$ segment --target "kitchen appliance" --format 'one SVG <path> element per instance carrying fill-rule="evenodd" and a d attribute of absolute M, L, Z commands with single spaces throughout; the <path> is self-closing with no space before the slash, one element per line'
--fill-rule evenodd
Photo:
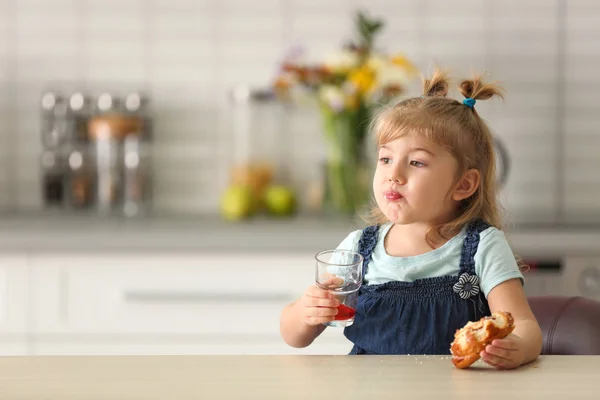
<path fill-rule="evenodd" d="M 575 296 L 580 296 L 596 300 L 600 300 L 600 257 L 588 256 L 583 255 L 575 256 L 568 256 L 552 258 L 540 258 L 523 260 L 529 266 L 529 270 L 524 273 L 525 281 L 525 290 L 528 296 L 552 295 Z"/>
<path fill-rule="evenodd" d="M 510 160 L 507 148 L 502 141 L 498 138 L 494 136 L 493 143 L 495 152 L 496 160 L 496 167 L 497 181 L 500 188 L 504 187 L 506 185 L 510 171 Z"/>
<path fill-rule="evenodd" d="M 290 164 L 291 160 L 291 148 L 290 139 L 287 133 L 289 131 L 288 122 L 290 115 L 289 105 L 276 97 L 275 93 L 269 90 L 253 89 L 245 85 L 237 85 L 231 89 L 229 98 L 232 114 L 230 130 L 232 134 L 231 141 L 233 145 L 232 164 L 230 168 L 234 173 L 241 168 L 244 169 L 255 164 L 267 168 L 275 181 L 288 182 L 291 178 Z"/>
<path fill-rule="evenodd" d="M 67 210 L 88 210 L 108 214 L 117 214 L 132 216 L 148 211 L 151 199 L 151 153 L 150 149 L 152 120 L 149 97 L 139 92 L 133 92 L 120 96 L 106 91 L 95 96 L 80 91 L 67 95 L 57 92 L 45 92 L 41 100 L 41 137 L 43 147 L 40 162 L 42 170 L 43 204 L 46 208 L 55 208 Z"/>

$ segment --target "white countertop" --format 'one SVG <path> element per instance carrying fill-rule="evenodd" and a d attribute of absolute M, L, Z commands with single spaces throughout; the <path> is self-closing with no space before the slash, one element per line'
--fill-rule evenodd
<path fill-rule="evenodd" d="M 230 223 L 214 217 L 209 218 L 159 217 L 143 219 L 126 219 L 79 216 L 39 215 L 35 216 L 0 216 L 0 251 L 139 251 L 175 251 L 179 252 L 226 251 L 240 252 L 245 251 L 307 252 L 337 246 L 351 231 L 362 227 L 360 221 L 311 218 L 279 219 L 254 219 L 237 223 Z M 507 229 L 506 233 L 514 250 L 522 256 L 533 257 L 552 257 L 569 255 L 600 255 L 600 226 L 540 226 L 521 226 Z"/>
<path fill-rule="evenodd" d="M 414 399 L 536 399 L 598 399 L 600 392 L 600 356 L 542 356 L 535 362 L 515 370 L 501 371 L 492 369 L 479 361 L 472 368 L 461 370 L 455 369 L 447 356 L 204 356 L 72 357 L 4 357 L 0 359 L 0 399 L 93 400 L 236 399 Z"/>

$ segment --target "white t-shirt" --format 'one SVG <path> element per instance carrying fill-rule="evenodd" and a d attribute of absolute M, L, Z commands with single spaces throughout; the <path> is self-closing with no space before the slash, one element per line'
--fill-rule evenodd
<path fill-rule="evenodd" d="M 363 280 L 365 284 L 380 284 L 391 281 L 404 281 L 408 282 L 425 278 L 444 276 L 455 276 L 459 274 L 461 252 L 466 232 L 466 226 L 454 237 L 440 247 L 421 255 L 406 257 L 395 257 L 387 254 L 384 245 L 384 240 L 393 223 L 382 224 L 379 230 L 378 241 L 373 251 L 366 275 Z M 494 227 L 490 227 L 480 233 L 480 240 L 475 257 L 475 271 L 480 281 L 480 287 L 486 298 L 491 290 L 499 284 L 511 279 L 518 278 L 524 283 L 524 278 L 518 267 L 515 257 L 503 232 Z M 358 244 L 362 231 L 358 230 L 349 234 L 337 248 L 358 251 Z"/>

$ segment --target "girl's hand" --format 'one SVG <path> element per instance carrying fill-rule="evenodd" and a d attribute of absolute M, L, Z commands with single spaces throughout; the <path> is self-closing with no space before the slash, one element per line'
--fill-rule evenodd
<path fill-rule="evenodd" d="M 515 369 L 523 364 L 525 354 L 524 349 L 524 344 L 521 338 L 514 334 L 510 334 L 503 339 L 496 339 L 480 353 L 481 358 L 488 364 L 498 369 Z"/>
<path fill-rule="evenodd" d="M 316 286 L 310 286 L 305 292 L 298 303 L 301 308 L 300 312 L 306 324 L 314 327 L 326 322 L 333 321 L 338 312 L 337 307 L 341 302 L 331 293 Z"/>

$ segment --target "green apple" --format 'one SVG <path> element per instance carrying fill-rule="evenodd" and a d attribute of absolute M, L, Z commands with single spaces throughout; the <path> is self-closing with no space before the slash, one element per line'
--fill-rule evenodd
<path fill-rule="evenodd" d="M 220 208 L 222 216 L 226 219 L 232 221 L 237 221 L 248 217 L 253 213 L 255 206 L 254 194 L 251 188 L 245 185 L 233 185 L 225 191 L 221 199 L 221 206 Z"/>
<path fill-rule="evenodd" d="M 274 185 L 267 188 L 264 194 L 264 203 L 267 209 L 271 214 L 281 216 L 288 216 L 294 214 L 296 207 L 296 197 L 293 191 L 288 187 L 281 185 Z"/>

